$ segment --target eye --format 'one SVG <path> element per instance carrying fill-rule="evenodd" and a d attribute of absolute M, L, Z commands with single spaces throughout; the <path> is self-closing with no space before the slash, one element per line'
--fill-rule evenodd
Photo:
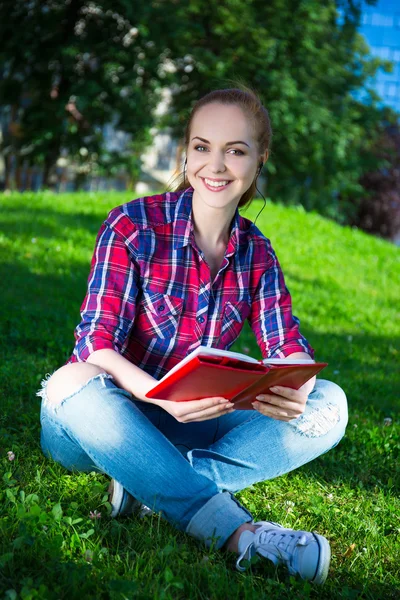
<path fill-rule="evenodd" d="M 200 149 L 208 150 L 207 149 L 205 146 L 201 145 L 196 145 L 194 149 L 198 151 L 204 152 Z M 232 149 L 228 152 L 231 152 L 238 153 L 234 155 L 245 155 L 243 154 L 245 153 L 240 150 L 236 149 Z"/>

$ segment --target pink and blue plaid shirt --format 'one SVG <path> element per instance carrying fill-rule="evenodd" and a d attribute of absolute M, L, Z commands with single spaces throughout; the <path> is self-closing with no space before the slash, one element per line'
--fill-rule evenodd
<path fill-rule="evenodd" d="M 96 350 L 107 348 L 115 350 L 131 362 L 158 379 L 199 345 L 228 349 L 238 337 L 247 318 L 255 335 L 263 357 L 284 357 L 295 352 L 306 352 L 313 357 L 313 349 L 299 331 L 299 321 L 292 313 L 291 299 L 278 261 L 269 241 L 251 221 L 243 217 L 236 211 L 223 261 L 215 280 L 211 282 L 210 270 L 203 253 L 196 244 L 191 213 L 193 187 L 184 191 L 160 194 L 137 199 L 112 209 L 98 232 L 88 280 L 88 289 L 81 307 L 81 321 L 75 330 L 76 345 L 68 362 L 83 362 Z"/>

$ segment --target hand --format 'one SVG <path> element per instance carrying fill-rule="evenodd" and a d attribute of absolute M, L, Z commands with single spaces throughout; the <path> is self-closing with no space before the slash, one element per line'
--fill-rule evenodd
<path fill-rule="evenodd" d="M 257 396 L 256 401 L 252 403 L 253 407 L 262 414 L 269 417 L 287 422 L 299 417 L 304 412 L 310 389 L 309 384 L 305 384 L 297 390 L 280 386 L 275 386 L 271 388 L 269 393 L 264 393 Z"/>
<path fill-rule="evenodd" d="M 210 397 L 199 400 L 177 402 L 164 400 L 152 399 L 151 402 L 159 406 L 165 410 L 175 418 L 179 422 L 185 423 L 198 421 L 202 421 L 216 418 L 234 411 L 233 404 L 228 399 L 221 397 Z"/>

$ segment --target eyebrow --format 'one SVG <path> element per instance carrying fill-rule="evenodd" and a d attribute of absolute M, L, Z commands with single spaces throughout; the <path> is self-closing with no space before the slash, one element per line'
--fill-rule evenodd
<path fill-rule="evenodd" d="M 226 146 L 236 144 L 243 144 L 247 146 L 248 147 L 250 147 L 247 143 L 243 141 L 238 140 L 236 141 L 232 141 L 228 142 L 225 144 Z M 209 144 L 210 142 L 207 140 L 203 138 L 196 136 L 192 138 L 192 142 L 194 139 L 198 139 L 204 142 Z"/>

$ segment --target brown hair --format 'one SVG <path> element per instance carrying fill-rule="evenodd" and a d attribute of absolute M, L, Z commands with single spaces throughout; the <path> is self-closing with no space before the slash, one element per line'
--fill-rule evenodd
<path fill-rule="evenodd" d="M 272 135 L 272 130 L 269 115 L 256 92 L 243 84 L 235 84 L 241 86 L 235 88 L 219 89 L 212 91 L 201 98 L 196 102 L 191 112 L 186 125 L 184 139 L 184 144 L 187 151 L 189 145 L 191 124 L 196 113 L 204 106 L 213 103 L 218 103 L 226 105 L 235 105 L 241 108 L 247 117 L 251 119 L 253 124 L 255 136 L 258 146 L 259 154 L 263 154 L 267 149 L 269 152 Z M 190 185 L 187 179 L 185 169 L 176 176 L 169 190 L 174 192 L 184 190 Z M 237 206 L 242 207 L 250 203 L 254 196 L 256 191 L 256 178 L 248 189 L 242 196 Z M 177 179 L 180 183 L 174 184 Z"/>

